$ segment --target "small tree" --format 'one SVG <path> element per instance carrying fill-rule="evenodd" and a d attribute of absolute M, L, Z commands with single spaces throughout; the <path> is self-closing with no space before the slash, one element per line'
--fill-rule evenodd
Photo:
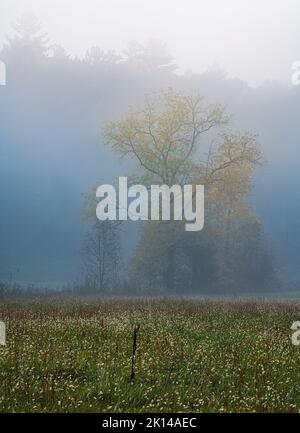
<path fill-rule="evenodd" d="M 85 195 L 84 205 L 82 214 L 85 221 L 89 226 L 87 230 L 82 249 L 82 260 L 86 276 L 86 282 L 90 290 L 100 293 L 109 292 L 116 288 L 119 284 L 119 273 L 121 260 L 120 225 L 120 221 L 99 221 L 96 217 L 95 211 L 96 205 L 95 188 L 90 192 Z"/>
<path fill-rule="evenodd" d="M 82 252 L 83 262 L 89 286 L 93 288 L 95 292 L 102 293 L 113 290 L 119 283 L 120 248 L 119 234 L 115 223 L 110 221 L 99 221 L 94 223 L 87 232 Z"/>

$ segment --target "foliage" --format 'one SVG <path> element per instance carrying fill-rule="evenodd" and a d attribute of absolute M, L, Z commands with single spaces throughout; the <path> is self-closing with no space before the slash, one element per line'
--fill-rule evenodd
<path fill-rule="evenodd" d="M 130 265 L 132 281 L 143 290 L 172 292 L 207 291 L 213 286 L 218 286 L 222 290 L 234 292 L 250 286 L 246 283 L 252 282 L 254 287 L 262 286 L 267 282 L 274 283 L 271 255 L 267 254 L 260 226 L 255 215 L 248 202 L 254 168 L 259 163 L 261 156 L 256 135 L 250 133 L 233 132 L 230 128 L 230 119 L 221 105 L 210 105 L 198 96 L 170 89 L 147 97 L 144 107 L 135 110 L 131 109 L 128 115 L 120 120 L 108 123 L 104 134 L 106 141 L 119 156 L 133 158 L 137 164 L 135 175 L 136 180 L 149 186 L 156 183 L 169 185 L 203 184 L 205 188 L 205 197 L 206 219 L 204 232 L 198 233 L 185 233 L 181 223 L 173 221 L 169 223 L 159 222 L 143 225 L 140 234 L 140 239 Z M 256 280 L 247 278 L 249 273 L 245 265 L 241 266 L 241 258 L 254 254 L 256 250 L 256 266 L 264 254 Z M 252 225 L 252 244 L 245 242 Z"/>

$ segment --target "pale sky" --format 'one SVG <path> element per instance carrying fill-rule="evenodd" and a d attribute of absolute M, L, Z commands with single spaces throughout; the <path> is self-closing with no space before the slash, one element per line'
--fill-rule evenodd
<path fill-rule="evenodd" d="M 127 42 L 134 40 L 144 43 L 150 39 L 157 38 L 164 42 L 181 71 L 190 70 L 194 72 L 202 72 L 216 63 L 226 70 L 229 76 L 241 78 L 252 85 L 258 85 L 267 80 L 275 80 L 290 84 L 292 63 L 300 59 L 300 0 L 294 0 L 0 0 L 0 45 L 2 45 L 6 34 L 10 32 L 10 24 L 25 12 L 34 13 L 44 26 L 52 42 L 62 44 L 70 54 L 82 56 L 87 48 L 96 44 L 105 49 L 114 49 L 119 52 L 126 48 Z"/>

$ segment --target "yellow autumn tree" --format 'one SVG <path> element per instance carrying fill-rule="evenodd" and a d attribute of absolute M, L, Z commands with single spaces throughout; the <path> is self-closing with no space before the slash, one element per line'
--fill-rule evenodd
<path fill-rule="evenodd" d="M 185 269 L 190 286 L 195 288 L 201 281 L 201 269 L 200 256 L 205 261 L 203 248 L 216 250 L 215 256 L 218 264 L 216 273 L 230 274 L 230 255 L 229 250 L 232 246 L 232 234 L 237 223 L 248 218 L 253 214 L 247 200 L 254 168 L 261 158 L 257 138 L 254 134 L 235 132 L 230 129 L 230 118 L 220 104 L 208 104 L 198 95 L 184 93 L 170 89 L 148 96 L 143 107 L 131 109 L 123 119 L 107 123 L 104 134 L 106 141 L 119 156 L 133 159 L 136 163 L 135 179 L 147 185 L 158 183 L 168 185 L 201 184 L 205 185 L 206 218 L 205 229 L 197 234 L 184 232 L 181 222 L 150 222 L 143 226 L 139 242 L 131 262 L 131 268 L 139 284 L 160 286 L 163 290 L 172 291 L 179 281 L 188 281 L 178 277 Z M 208 261 L 205 266 L 209 268 Z"/>

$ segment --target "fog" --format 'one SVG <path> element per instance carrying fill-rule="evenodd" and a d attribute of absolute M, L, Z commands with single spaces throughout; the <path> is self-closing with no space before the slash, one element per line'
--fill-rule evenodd
<path fill-rule="evenodd" d="M 299 147 L 300 133 L 299 122 L 300 87 L 291 87 L 291 63 L 300 58 L 298 19 L 300 6 L 296 1 L 253 1 L 249 2 L 227 1 L 196 2 L 192 1 L 141 2 L 132 1 L 122 2 L 20 1 L 1 2 L 0 41 L 3 45 L 0 57 L 7 65 L 7 86 L 0 86 L 0 279 L 31 283 L 60 284 L 82 279 L 81 252 L 85 229 L 81 216 L 84 194 L 98 182 L 108 183 L 130 171 L 130 161 L 120 161 L 103 142 L 101 132 L 106 121 L 122 117 L 130 105 L 142 104 L 146 93 L 172 87 L 186 91 L 196 91 L 208 101 L 222 103 L 233 117 L 233 124 L 237 129 L 258 134 L 263 156 L 263 164 L 255 169 L 254 185 L 250 198 L 272 247 L 276 269 L 285 286 L 299 277 L 300 238 Z M 43 24 L 43 29 L 50 37 L 44 44 L 42 36 L 23 44 L 22 39 L 13 39 L 16 31 L 10 25 L 26 10 L 33 12 Z M 122 255 L 126 264 L 137 240 L 137 228 L 131 224 L 124 229 Z M 135 39 L 148 55 L 138 64 L 126 51 L 127 43 Z M 85 54 L 90 46 L 98 46 L 103 50 L 99 56 Z M 13 38 L 9 43 L 5 38 L 7 32 Z M 115 56 L 108 50 L 115 50 Z"/>
<path fill-rule="evenodd" d="M 83 57 L 88 46 L 99 45 L 106 50 L 116 50 L 119 54 L 125 49 L 128 42 L 134 39 L 144 44 L 150 39 L 157 38 L 163 41 L 176 60 L 179 74 L 189 70 L 198 73 L 205 71 L 207 67 L 216 64 L 227 71 L 230 77 L 237 77 L 254 86 L 261 84 L 266 80 L 276 80 L 290 84 L 291 63 L 300 59 L 299 47 L 300 33 L 299 23 L 300 5 L 297 0 L 255 0 L 249 1 L 229 0 L 225 2 L 221 0 L 163 0 L 142 1 L 138 0 L 88 0 L 84 1 L 60 0 L 1 0 L 0 31 L 0 45 L 4 41 L 6 33 L 11 33 L 11 22 L 25 12 L 32 12 L 40 19 L 48 33 L 51 41 L 63 45 L 70 54 Z"/>

